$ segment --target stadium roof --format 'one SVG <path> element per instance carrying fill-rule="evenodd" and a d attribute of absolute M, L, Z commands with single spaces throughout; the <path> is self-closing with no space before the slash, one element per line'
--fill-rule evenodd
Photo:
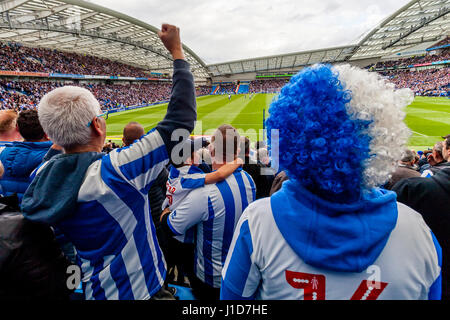
<path fill-rule="evenodd" d="M 15 42 L 34 47 L 41 47 L 96 56 L 139 67 L 153 72 L 168 73 L 172 71 L 172 58 L 164 47 L 157 34 L 158 28 L 126 15 L 83 0 L 0 0 L 0 41 L 7 42 Z M 208 71 L 203 61 L 193 52 L 183 44 L 186 57 L 190 64 L 196 80 L 202 80 L 209 77 Z"/>
<path fill-rule="evenodd" d="M 357 44 L 340 47 L 301 52 L 221 63 L 210 65 L 208 67 L 213 76 L 220 76 L 241 73 L 275 71 L 282 69 L 296 69 L 317 63 L 335 63 L 370 58 L 381 58 L 404 50 L 421 43 L 434 41 L 436 42 L 450 34 L 450 0 L 413 0 L 393 14 L 387 18 L 372 30 L 362 37 L 361 41 Z"/>

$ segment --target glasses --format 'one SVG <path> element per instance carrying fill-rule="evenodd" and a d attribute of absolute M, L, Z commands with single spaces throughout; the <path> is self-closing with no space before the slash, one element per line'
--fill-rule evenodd
<path fill-rule="evenodd" d="M 103 113 L 99 115 L 96 116 L 96 118 L 105 116 L 105 120 L 107 120 L 109 115 L 109 112 L 104 112 L 106 113 Z M 93 121 L 90 121 L 87 125 L 87 127 L 90 127 L 91 126 Z"/>

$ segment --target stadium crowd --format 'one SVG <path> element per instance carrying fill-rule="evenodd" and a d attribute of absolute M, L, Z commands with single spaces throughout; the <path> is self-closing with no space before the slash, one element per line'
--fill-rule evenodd
<path fill-rule="evenodd" d="M 253 81 L 250 83 L 249 92 L 252 93 L 278 93 L 281 89 L 287 82 L 287 80 L 283 79 L 270 79 L 268 80 L 259 80 Z"/>
<path fill-rule="evenodd" d="M 437 54 L 430 54 L 401 59 L 388 61 L 378 62 L 375 66 L 376 69 L 383 68 L 396 68 L 407 67 L 413 65 L 423 64 L 442 61 L 450 59 L 450 49 L 444 49 L 441 53 Z"/>
<path fill-rule="evenodd" d="M 75 84 L 75 85 L 89 89 L 96 96 L 104 110 L 125 106 L 129 106 L 149 104 L 160 101 L 168 100 L 170 96 L 170 84 L 162 82 L 151 82 L 153 83 L 127 84 L 83 84 L 85 85 Z M 64 82 L 47 82 L 37 81 L 33 82 L 11 81 L 0 81 L 0 95 L 1 109 L 34 109 L 44 95 L 52 90 L 66 85 Z"/>
<path fill-rule="evenodd" d="M 147 133 L 137 121 L 124 126 L 122 148 L 106 140 L 107 125 L 101 108 L 111 101 L 122 103 L 147 90 L 170 94 L 166 86 L 160 88 L 132 85 L 126 87 L 95 85 L 89 87 L 49 85 L 40 91 L 41 83 L 1 83 L 9 103 L 15 108 L 22 97 L 9 97 L 10 89 L 28 93 L 38 110 L 0 110 L 0 205 L 0 298 L 116 300 L 169 300 L 188 298 L 203 300 L 341 300 L 427 300 L 450 299 L 450 135 L 437 142 L 432 151 L 418 153 L 403 149 L 409 137 L 402 110 L 413 101 L 412 90 L 394 90 L 378 75 L 355 67 L 320 65 L 302 70 L 287 85 L 285 80 L 257 81 L 252 86 L 253 93 L 284 89 L 271 105 L 267 122 L 268 142 L 260 141 L 252 148 L 250 140 L 229 124 L 220 125 L 210 139 L 189 139 L 197 118 L 196 95 L 208 87 L 195 88 L 194 79 L 184 55 L 178 28 L 164 23 L 158 35 L 173 58 L 174 73 L 166 117 Z M 69 281 L 67 276 L 80 271 L 81 288 Z M 144 94 L 136 98 L 136 102 L 152 98 Z M 179 140 L 173 139 L 173 132 L 182 133 Z M 378 278 L 370 277 L 375 269 Z"/>
<path fill-rule="evenodd" d="M 438 69 L 430 69 L 418 71 L 403 71 L 381 72 L 381 74 L 387 78 L 399 88 L 410 88 L 416 95 L 425 96 L 448 96 L 450 91 L 450 68 L 448 67 Z"/>
<path fill-rule="evenodd" d="M 27 47 L 17 43 L 0 43 L 0 70 L 13 71 L 37 72 L 88 75 L 103 75 L 133 77 L 150 77 L 149 73 L 141 69 L 109 60 L 91 56 L 42 48 L 35 48 Z"/>

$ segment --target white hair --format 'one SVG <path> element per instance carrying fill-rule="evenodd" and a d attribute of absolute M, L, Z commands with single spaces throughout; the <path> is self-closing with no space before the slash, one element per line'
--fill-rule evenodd
<path fill-rule="evenodd" d="M 268 162 L 269 154 L 267 148 L 261 148 L 257 150 L 257 154 L 258 160 L 262 162 L 263 163 Z"/>
<path fill-rule="evenodd" d="M 334 66 L 344 88 L 351 91 L 352 98 L 350 102 L 347 106 L 347 111 L 352 119 L 371 120 L 372 122 L 367 133 L 372 139 L 370 145 L 370 156 L 364 165 L 363 180 L 363 185 L 367 188 L 377 187 L 384 184 L 389 178 L 391 174 L 395 169 L 410 136 L 411 132 L 404 122 L 405 115 L 404 108 L 414 101 L 414 93 L 409 89 L 395 90 L 395 85 L 382 79 L 380 75 L 347 65 Z"/>
<path fill-rule="evenodd" d="M 67 147 L 75 145 L 82 145 L 86 144 L 90 141 L 91 131 L 87 124 L 102 112 L 98 101 L 89 90 L 80 87 L 70 86 L 65 86 L 54 90 L 46 94 L 41 100 L 38 106 L 38 112 L 39 120 L 44 130 L 53 142 L 63 147 Z"/>

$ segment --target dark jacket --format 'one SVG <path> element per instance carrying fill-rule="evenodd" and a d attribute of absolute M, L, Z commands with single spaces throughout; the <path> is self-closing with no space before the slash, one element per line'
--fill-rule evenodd
<path fill-rule="evenodd" d="M 261 171 L 265 168 L 269 169 L 268 167 L 263 165 L 264 164 L 254 162 L 248 157 L 245 158 L 245 163 L 243 166 L 243 170 L 250 174 L 255 184 L 256 188 L 256 200 L 267 197 L 269 197 L 271 187 L 274 179 L 274 175 L 263 175 Z"/>
<path fill-rule="evenodd" d="M 30 175 L 35 168 L 41 163 L 44 157 L 52 145 L 52 142 L 14 142 L 10 145 L 5 147 L 0 154 L 0 160 L 4 166 L 5 172 L 3 177 L 0 181 L 4 196 L 8 196 L 17 193 L 20 201 L 30 183 Z"/>
<path fill-rule="evenodd" d="M 391 179 L 388 182 L 385 187 L 385 189 L 390 190 L 392 190 L 392 187 L 398 182 L 404 179 L 416 177 L 420 177 L 422 175 L 412 167 L 410 166 L 400 165 L 397 169 L 392 175 Z"/>
<path fill-rule="evenodd" d="M 423 217 L 425 221 L 435 235 L 442 248 L 443 255 L 442 280 L 443 285 L 442 296 L 443 299 L 450 300 L 450 168 L 445 168 L 436 173 L 435 175 L 429 178 L 412 178 L 400 181 L 392 189 L 398 194 L 398 201 L 407 205 L 420 213 Z"/>
<path fill-rule="evenodd" d="M 289 178 L 284 170 L 276 176 L 273 182 L 270 192 L 270 196 L 277 192 L 281 189 L 284 182 L 288 180 L 289 180 Z"/>
<path fill-rule="evenodd" d="M 434 175 L 439 172 L 439 171 L 443 169 L 448 168 L 450 167 L 450 163 L 445 161 L 443 162 L 442 162 L 433 166 L 431 166 L 423 171 L 427 170 L 431 171 L 433 174 Z"/>
<path fill-rule="evenodd" d="M 0 300 L 7 299 L 39 299 L 68 300 L 71 293 L 66 284 L 68 275 L 66 273 L 70 263 L 65 257 L 55 239 L 53 231 L 50 227 L 28 221 L 22 215 L 18 209 L 18 201 L 16 195 L 14 201 L 10 199 L 14 197 L 0 198 Z"/>

